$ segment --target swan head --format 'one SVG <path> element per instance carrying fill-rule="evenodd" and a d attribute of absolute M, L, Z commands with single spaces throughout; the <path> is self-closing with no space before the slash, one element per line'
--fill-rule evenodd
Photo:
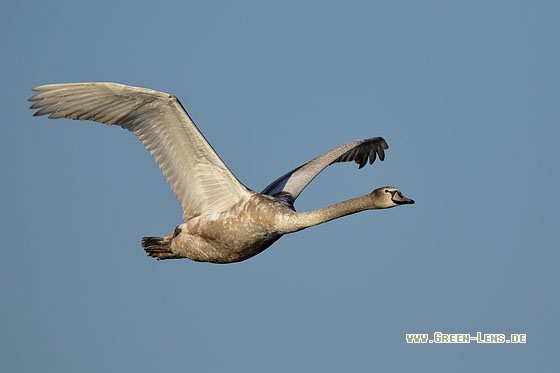
<path fill-rule="evenodd" d="M 374 200 L 375 204 L 379 206 L 379 208 L 389 208 L 394 207 L 405 204 L 414 204 L 415 201 L 404 196 L 397 188 L 390 186 L 385 186 L 376 189 L 370 194 Z"/>

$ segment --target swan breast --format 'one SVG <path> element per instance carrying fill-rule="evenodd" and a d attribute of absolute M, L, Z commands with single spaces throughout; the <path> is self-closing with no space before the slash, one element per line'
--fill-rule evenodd
<path fill-rule="evenodd" d="M 226 211 L 197 216 L 190 219 L 178 227 L 181 232 L 172 240 L 172 250 L 193 260 L 218 263 L 229 263 L 241 261 L 258 254 L 270 246 L 284 234 L 288 233 L 285 229 L 289 224 L 295 212 L 273 198 L 252 192 L 249 197 L 243 198 L 236 204 Z"/>

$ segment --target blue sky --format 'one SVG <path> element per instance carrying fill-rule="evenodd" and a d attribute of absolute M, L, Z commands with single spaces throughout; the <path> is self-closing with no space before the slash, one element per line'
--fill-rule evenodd
<path fill-rule="evenodd" d="M 559 333 L 558 248 L 560 73 L 558 2 L 549 1 L 296 1 L 128 2 L 103 0 L 94 2 L 55 1 L 39 3 L 7 2 L 0 5 L 3 135 L 0 161 L 3 169 L 0 280 L 2 298 L 0 362 L 3 371 L 99 372 L 104 371 L 282 372 L 289 371 L 464 371 L 481 370 L 538 371 L 554 363 Z M 89 122 L 33 118 L 26 101 L 35 85 L 79 81 L 113 81 L 175 93 L 223 160 L 244 184 L 258 191 L 285 172 L 338 145 L 356 138 L 383 136 L 390 145 L 385 162 L 359 170 L 352 164 L 331 166 L 304 191 L 295 205 L 300 212 L 367 193 L 381 185 L 395 185 L 418 203 L 390 210 L 361 213 L 287 236 L 259 255 L 242 263 L 227 265 L 200 264 L 186 260 L 158 262 L 146 256 L 139 243 L 142 236 L 167 234 L 182 220 L 179 205 L 153 159 L 130 132 Z M 405 333 L 526 333 L 527 344 L 406 344 Z"/>

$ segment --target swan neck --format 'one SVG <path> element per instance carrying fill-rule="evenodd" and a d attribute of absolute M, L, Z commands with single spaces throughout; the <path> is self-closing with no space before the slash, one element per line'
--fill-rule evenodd
<path fill-rule="evenodd" d="M 365 195 L 360 197 L 355 198 L 341 202 L 308 212 L 295 213 L 295 217 L 296 221 L 294 225 L 295 231 L 320 224 L 345 216 L 357 213 L 362 211 L 382 208 L 377 205 L 371 195 Z"/>

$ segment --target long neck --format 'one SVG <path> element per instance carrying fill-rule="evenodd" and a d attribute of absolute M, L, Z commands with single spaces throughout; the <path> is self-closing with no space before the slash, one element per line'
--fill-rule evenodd
<path fill-rule="evenodd" d="M 365 195 L 360 197 L 355 198 L 324 207 L 310 212 L 303 212 L 294 214 L 290 223 L 293 232 L 330 221 L 334 219 L 367 210 L 384 208 L 377 204 L 374 198 L 370 195 Z"/>

